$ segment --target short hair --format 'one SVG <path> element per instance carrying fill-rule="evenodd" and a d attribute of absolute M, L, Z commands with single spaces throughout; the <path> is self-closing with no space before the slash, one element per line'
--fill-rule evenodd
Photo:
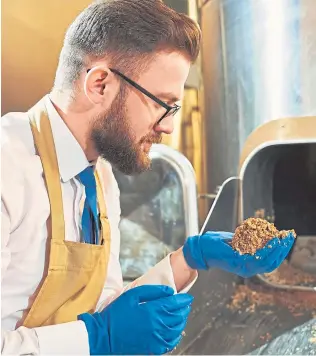
<path fill-rule="evenodd" d="M 189 16 L 177 12 L 169 7 L 160 0 L 105 0 L 95 2 L 82 11 L 67 30 L 61 52 L 55 80 L 55 89 L 71 89 L 82 72 L 88 66 L 91 61 L 106 58 L 118 69 L 138 73 L 143 67 L 136 67 L 147 61 L 158 51 L 177 51 L 184 54 L 192 63 L 196 60 L 200 48 L 201 32 L 199 27 Z"/>

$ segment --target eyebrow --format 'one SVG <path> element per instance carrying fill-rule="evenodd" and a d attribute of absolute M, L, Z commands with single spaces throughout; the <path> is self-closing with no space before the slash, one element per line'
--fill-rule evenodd
<path fill-rule="evenodd" d="M 172 93 L 168 93 L 162 92 L 161 93 L 155 94 L 155 96 L 162 100 L 170 102 L 174 102 L 181 101 L 181 99 L 176 96 Z"/>

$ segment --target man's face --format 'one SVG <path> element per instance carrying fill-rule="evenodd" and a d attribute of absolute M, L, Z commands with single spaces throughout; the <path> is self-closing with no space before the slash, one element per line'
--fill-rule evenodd
<path fill-rule="evenodd" d="M 166 116 L 157 126 L 157 121 L 165 114 L 166 109 L 123 80 L 119 93 L 113 102 L 109 110 L 99 115 L 94 122 L 91 134 L 92 140 L 99 155 L 108 161 L 125 174 L 141 173 L 150 167 L 149 151 L 153 143 L 161 143 L 162 133 L 170 134 L 173 130 L 173 116 Z M 185 82 L 189 73 L 190 63 L 182 54 L 174 53 L 160 53 L 156 55 L 155 59 L 143 73 L 135 81 L 141 86 L 171 107 L 182 98 Z M 134 79 L 131 75 L 130 79 Z"/>

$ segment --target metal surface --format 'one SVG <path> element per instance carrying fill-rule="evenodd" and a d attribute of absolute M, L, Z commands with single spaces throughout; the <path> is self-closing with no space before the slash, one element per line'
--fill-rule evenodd
<path fill-rule="evenodd" d="M 204 124 L 206 128 L 207 142 L 208 192 L 212 192 L 227 178 L 237 175 L 239 156 L 246 139 L 253 130 L 264 123 L 277 118 L 312 115 L 316 113 L 316 93 L 314 86 L 316 79 L 315 59 L 316 55 L 316 2 L 312 0 L 214 0 L 201 2 L 201 26 L 203 34 L 202 61 L 204 89 Z"/>
<path fill-rule="evenodd" d="M 237 228 L 238 205 L 239 195 L 238 193 L 240 181 L 237 177 L 231 177 L 224 182 L 220 188 L 212 205 L 203 225 L 201 229 L 200 234 L 202 234 L 208 231 L 233 231 Z"/>
<path fill-rule="evenodd" d="M 183 200 L 185 216 L 185 229 L 186 237 L 195 235 L 198 231 L 198 221 L 197 198 L 197 190 L 196 185 L 195 174 L 192 166 L 190 162 L 184 155 L 177 151 L 165 145 L 153 145 L 150 155 L 151 159 L 154 160 L 158 159 L 169 163 L 170 165 L 178 175 L 181 181 L 182 185 Z"/>
<path fill-rule="evenodd" d="M 289 331 L 278 337 L 271 342 L 264 345 L 250 353 L 247 355 L 316 355 L 316 320 L 313 319 Z"/>
<path fill-rule="evenodd" d="M 127 176 L 115 170 L 114 171 L 120 190 L 120 200 L 122 213 L 120 225 L 121 241 L 120 259 L 124 280 L 132 280 L 145 273 L 169 253 L 182 245 L 187 237 L 198 234 L 198 217 L 196 184 L 194 172 L 190 163 L 182 154 L 164 145 L 153 145 L 150 154 L 152 165 L 150 170 L 136 176 Z"/>
<path fill-rule="evenodd" d="M 306 139 L 282 141 L 269 141 L 261 145 L 251 152 L 241 167 L 239 176 L 242 182 L 241 204 L 240 221 L 255 215 L 254 214 L 257 210 L 264 209 L 265 213 L 265 217 L 269 220 L 275 221 L 275 216 L 276 204 L 274 200 L 279 191 L 283 191 L 283 201 L 277 202 L 283 206 L 296 205 L 296 210 L 292 212 L 292 215 L 283 216 L 282 222 L 278 223 L 280 229 L 296 229 L 298 233 L 307 235 L 316 233 L 316 210 L 313 209 L 316 190 L 315 182 L 316 176 L 315 162 L 313 156 L 316 151 L 316 130 L 315 132 L 315 139 Z M 302 211 L 297 206 L 303 204 L 305 209 L 304 212 L 308 218 L 307 222 L 305 216 L 302 216 Z M 288 200 L 292 195 L 292 201 Z"/>

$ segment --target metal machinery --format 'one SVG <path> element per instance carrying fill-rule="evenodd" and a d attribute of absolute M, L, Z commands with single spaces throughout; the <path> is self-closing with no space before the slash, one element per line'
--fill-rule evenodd
<path fill-rule="evenodd" d="M 316 346 L 308 341 L 312 336 L 309 330 L 315 327 L 315 295 L 316 177 L 315 171 L 316 111 L 316 93 L 313 87 L 316 80 L 315 54 L 316 50 L 316 3 L 312 0 L 202 0 L 198 2 L 203 37 L 202 61 L 203 84 L 201 94 L 203 126 L 206 147 L 204 163 L 207 167 L 207 188 L 211 196 L 218 190 L 206 229 L 234 229 L 241 220 L 253 215 L 262 216 L 275 222 L 277 228 L 295 228 L 298 234 L 298 238 L 286 265 L 290 272 L 286 278 L 281 278 L 281 268 L 272 275 L 258 276 L 258 284 L 263 287 L 264 296 L 271 298 L 285 297 L 296 305 L 304 304 L 309 307 L 300 312 L 301 318 L 291 315 L 285 305 L 276 303 L 270 307 L 248 303 L 249 310 L 255 305 L 255 313 L 247 312 L 247 308 L 239 310 L 243 316 L 228 312 L 220 303 L 216 296 L 229 303 L 226 295 L 236 296 L 233 282 L 225 275 L 207 274 L 212 286 L 208 286 L 207 276 L 195 287 L 197 292 L 202 290 L 207 296 L 204 300 L 204 305 L 211 300 L 208 309 L 201 307 L 203 300 L 199 299 L 201 313 L 197 312 L 200 318 L 208 314 L 202 323 L 195 314 L 195 324 L 188 331 L 191 341 L 185 342 L 179 353 L 215 353 L 234 354 L 255 353 L 256 346 L 264 345 L 256 354 L 314 354 Z M 244 281 L 250 296 L 259 289 L 254 283 Z M 267 333 L 274 341 L 269 343 L 265 337 Z M 260 316 L 260 312 L 268 312 L 270 316 Z M 297 276 L 296 268 L 300 270 Z"/>
<path fill-rule="evenodd" d="M 239 176 L 228 178 L 221 187 L 211 208 L 202 230 L 223 230 L 234 231 L 238 224 L 246 218 L 255 216 L 264 218 L 274 223 L 280 229 L 295 229 L 298 236 L 288 262 L 292 272 L 302 273 L 301 281 L 294 282 L 288 277 L 280 277 L 269 280 L 269 276 L 258 276 L 263 282 L 277 288 L 316 291 L 316 138 L 314 133 L 316 117 L 283 119 L 271 121 L 258 128 L 249 136 L 241 156 Z M 309 283 L 304 280 L 310 279 Z"/>
<path fill-rule="evenodd" d="M 235 195 L 235 205 L 230 214 L 223 205 L 216 211 L 222 199 L 218 197 L 212 209 L 214 215 L 209 222 L 208 228 L 229 227 L 233 230 L 239 222 L 248 217 L 258 215 L 272 220 L 279 229 L 295 229 L 299 236 L 290 259 L 305 270 L 316 273 L 316 119 L 316 95 L 312 84 L 316 82 L 316 67 L 314 61 L 316 50 L 316 2 L 309 0 L 241 0 L 199 1 L 202 32 L 204 37 L 202 55 L 204 106 L 204 127 L 206 134 L 206 153 L 208 190 L 213 192 L 220 186 L 222 195 L 228 187 Z M 316 287 L 316 280 L 312 287 L 291 286 L 302 289 Z"/>
<path fill-rule="evenodd" d="M 121 208 L 121 220 L 120 224 L 121 238 L 121 252 L 120 256 L 124 280 L 127 282 L 140 276 L 157 263 L 167 254 L 183 245 L 186 236 L 198 235 L 198 220 L 197 193 L 195 176 L 192 166 L 185 156 L 169 147 L 162 145 L 153 145 L 150 155 L 152 159 L 152 168 L 138 176 L 126 176 L 115 170 L 114 171 L 120 190 Z"/>

